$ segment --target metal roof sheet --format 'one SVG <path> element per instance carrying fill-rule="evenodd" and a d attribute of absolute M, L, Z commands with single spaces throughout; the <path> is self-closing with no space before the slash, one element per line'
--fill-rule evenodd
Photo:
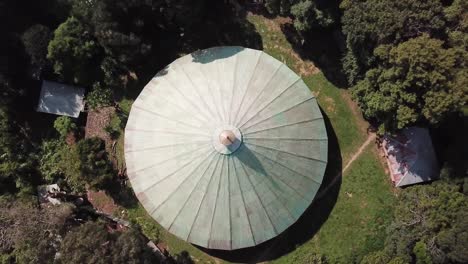
<path fill-rule="evenodd" d="M 239 47 L 216 47 L 187 55 L 173 62 L 150 81 L 133 104 L 125 132 L 125 155 L 129 179 L 138 198 L 150 215 L 172 233 L 189 242 L 208 248 L 230 250 L 254 246 L 278 235 L 296 221 L 313 200 L 321 184 L 327 162 L 328 140 L 323 118 L 315 98 L 301 78 L 282 63 L 262 51 Z"/>
<path fill-rule="evenodd" d="M 85 89 L 84 88 L 62 84 L 60 83 L 49 81 L 44 80 L 42 83 L 41 91 L 37 108 L 37 112 L 43 112 L 52 114 L 68 116 L 76 118 L 79 116 L 80 112 L 84 110 L 84 105 L 83 101 Z"/>
<path fill-rule="evenodd" d="M 385 135 L 383 143 L 383 148 L 386 154 L 387 161 L 395 186 L 400 187 L 430 181 L 436 179 L 438 176 L 439 169 L 437 160 L 429 132 L 426 128 L 414 127 L 410 127 L 404 129 L 395 136 Z"/>

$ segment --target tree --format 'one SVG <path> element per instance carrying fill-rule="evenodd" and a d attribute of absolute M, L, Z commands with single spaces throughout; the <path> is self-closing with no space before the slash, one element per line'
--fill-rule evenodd
<path fill-rule="evenodd" d="M 54 127 L 60 135 L 63 140 L 70 132 L 74 132 L 78 129 L 75 123 L 70 117 L 66 116 L 59 116 L 54 122 Z"/>
<path fill-rule="evenodd" d="M 390 256 L 390 258 L 403 260 L 407 263 L 414 261 L 418 263 L 424 263 L 431 260 L 435 263 L 466 263 L 468 259 L 468 243 L 463 243 L 468 240 L 468 233 L 464 231 L 468 224 L 466 219 L 468 208 L 468 197 L 459 192 L 459 186 L 442 181 L 427 185 L 423 185 L 410 187 L 402 191 L 397 205 L 395 209 L 395 217 L 388 229 L 384 255 Z"/>
<path fill-rule="evenodd" d="M 95 137 L 85 139 L 78 142 L 76 150 L 80 161 L 80 168 L 81 176 L 77 179 L 73 179 L 74 183 L 78 185 L 87 183 L 92 187 L 97 187 L 103 183 L 106 180 L 112 177 L 112 167 L 106 153 L 104 140 Z"/>
<path fill-rule="evenodd" d="M 94 2 L 92 11 L 91 22 L 94 28 L 94 35 L 105 51 L 106 55 L 116 59 L 123 69 L 127 69 L 147 55 L 152 51 L 152 39 L 159 35 L 162 16 L 159 9 L 163 7 L 162 1 L 147 2 L 142 0 L 130 1 L 118 1 L 105 0 Z"/>
<path fill-rule="evenodd" d="M 419 122 L 437 124 L 449 115 L 460 110 L 467 100 L 467 89 L 468 81 L 465 75 L 464 63 L 466 56 L 461 58 L 453 48 L 447 49 L 443 47 L 443 42 L 432 38 L 425 34 L 420 37 L 408 40 L 395 47 L 388 45 L 383 45 L 376 49 L 374 54 L 380 60 L 382 65 L 367 72 L 365 78 L 352 88 L 353 96 L 358 102 L 366 118 L 376 121 L 380 126 L 380 131 L 401 129 Z"/>
<path fill-rule="evenodd" d="M 345 73 L 347 74 L 349 83 L 353 84 L 362 77 L 364 73 L 375 65 L 374 49 L 378 46 L 385 44 L 390 44 L 394 45 L 412 38 L 420 36 L 425 33 L 430 35 L 431 37 L 438 36 L 444 31 L 445 23 L 442 4 L 437 0 L 404 0 L 400 1 L 384 0 L 368 0 L 364 1 L 356 0 L 349 0 L 342 3 L 341 7 L 344 8 L 344 13 L 342 18 L 343 32 L 346 36 L 347 53 L 343 59 L 343 65 Z"/>
<path fill-rule="evenodd" d="M 64 179 L 69 187 L 74 191 L 79 193 L 85 191 L 86 186 L 93 188 L 99 187 L 113 176 L 113 170 L 111 164 L 106 154 L 105 145 L 103 140 L 98 138 L 88 138 L 78 142 L 76 145 L 69 146 L 61 140 L 54 140 L 44 141 L 41 148 L 41 154 L 39 170 L 44 179 L 50 182 L 54 182 L 60 179 Z"/>
<path fill-rule="evenodd" d="M 19 133 L 20 129 L 13 120 L 11 112 L 7 110 L 4 106 L 0 106 L 0 194 L 6 192 L 14 192 L 23 187 L 29 186 L 34 179 L 35 171 L 35 154 L 30 143 L 22 137 L 22 133 Z"/>
<path fill-rule="evenodd" d="M 49 183 L 53 183 L 57 180 L 62 177 L 67 173 L 71 172 L 64 170 L 64 166 L 62 166 L 64 148 L 68 155 L 68 148 L 61 138 L 60 140 L 51 140 L 42 142 L 40 155 L 39 162 L 39 171 L 44 179 Z"/>
<path fill-rule="evenodd" d="M 72 190 L 79 193 L 85 191 L 86 182 L 86 178 L 82 178 L 81 165 L 82 162 L 78 153 L 76 145 L 69 146 L 61 142 L 57 146 L 58 156 L 58 164 L 51 164 L 57 166 L 57 172 L 61 174 L 56 174 L 57 177 L 53 179 L 60 179 L 63 174 L 67 184 Z M 54 161 L 48 161 L 49 164 Z M 52 158 L 55 156 L 49 156 Z"/>
<path fill-rule="evenodd" d="M 291 8 L 291 13 L 294 17 L 294 25 L 296 29 L 300 32 L 306 32 L 314 28 L 325 28 L 329 27 L 335 23 L 335 19 L 333 11 L 330 6 L 318 5 L 320 4 L 316 3 L 320 1 L 308 0 L 302 0 L 295 4 Z"/>
<path fill-rule="evenodd" d="M 446 257 L 453 263 L 467 263 L 468 261 L 468 221 L 468 213 L 465 209 L 465 211 L 458 212 L 457 216 L 454 222 L 453 228 L 442 231 L 437 237 L 436 243 L 440 246 L 443 252 L 447 252 Z"/>
<path fill-rule="evenodd" d="M 266 0 L 265 2 L 265 6 L 268 12 L 273 15 L 281 15 L 285 16 L 290 15 L 290 12 L 291 6 L 297 1 L 293 0 Z"/>
<path fill-rule="evenodd" d="M 428 253 L 427 247 L 425 243 L 421 241 L 417 241 L 413 249 L 413 252 L 415 256 L 416 260 L 416 264 L 432 264 L 432 261 Z"/>
<path fill-rule="evenodd" d="M 90 85 L 93 81 L 100 73 L 99 68 L 99 64 L 101 52 L 100 47 L 92 35 L 91 28 L 74 17 L 70 17 L 56 29 L 54 33 L 54 37 L 50 42 L 48 48 L 48 53 L 47 58 L 53 61 L 54 71 L 66 81 L 86 85 Z"/>
<path fill-rule="evenodd" d="M 113 97 L 112 90 L 107 87 L 108 86 L 103 87 L 100 83 L 95 83 L 92 89 L 88 94 L 86 98 L 86 102 L 90 109 L 96 109 L 100 107 L 108 106 L 112 105 L 113 99 Z"/>
<path fill-rule="evenodd" d="M 25 49 L 31 60 L 32 70 L 32 74 L 35 79 L 40 79 L 41 72 L 48 62 L 46 58 L 47 54 L 47 48 L 52 36 L 51 32 L 48 27 L 38 24 L 36 24 L 27 29 L 22 35 L 22 39 Z"/>
<path fill-rule="evenodd" d="M 68 220 L 73 212 L 73 206 L 67 204 L 39 209 L 36 204 L 22 201 L 17 199 L 13 202 L 11 198 L 0 199 L 0 206 L 2 209 L 0 212 L 0 238 L 0 253 L 6 253 L 11 252 L 14 256 L 17 263 L 52 263 L 56 252 L 59 236 Z"/>
<path fill-rule="evenodd" d="M 77 227 L 67 234 L 64 239 L 60 249 L 60 256 L 58 263 L 76 264 L 87 263 L 113 263 L 117 264 L 138 263 L 160 263 L 160 261 L 147 245 L 144 237 L 136 230 L 131 229 L 126 231 L 115 231 L 111 233 L 107 230 L 104 224 L 96 222 L 89 222 Z"/>
<path fill-rule="evenodd" d="M 444 9 L 444 13 L 447 20 L 446 32 L 448 36 L 448 41 L 451 46 L 455 48 L 459 47 L 459 48 L 467 50 L 468 46 L 468 19 L 466 19 L 468 12 L 468 2 L 461 0 L 454 0 L 451 5 L 450 5 Z"/>

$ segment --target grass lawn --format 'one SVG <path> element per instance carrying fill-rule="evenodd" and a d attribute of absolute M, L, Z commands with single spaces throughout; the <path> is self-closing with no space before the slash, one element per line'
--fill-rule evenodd
<path fill-rule="evenodd" d="M 314 236 L 291 252 L 273 261 L 280 263 L 311 263 L 314 256 L 325 255 L 331 263 L 348 263 L 354 260 L 359 260 L 369 251 L 379 249 L 383 246 L 385 226 L 391 221 L 394 196 L 385 174 L 372 143 L 353 164 L 342 178 L 338 197 L 335 205 L 328 219 Z M 348 91 L 336 87 L 316 68 L 312 62 L 303 60 L 297 55 L 281 30 L 277 20 L 266 19 L 262 16 L 249 14 L 247 18 L 261 36 L 264 50 L 269 54 L 282 61 L 301 75 L 306 83 L 317 97 L 320 105 L 330 121 L 339 143 L 343 167 L 352 155 L 366 139 L 365 123 L 350 103 Z M 206 263 L 215 261 L 214 259 L 197 248 L 177 238 L 166 231 L 150 217 L 139 203 L 136 207 L 127 208 L 129 219 L 140 224 L 145 234 L 152 239 L 159 240 L 167 246 L 171 254 L 177 254 L 186 250 L 196 262 Z M 116 146 L 119 162 L 123 161 L 123 132 Z M 127 108 L 133 101 L 126 99 L 125 103 Z"/>
<path fill-rule="evenodd" d="M 358 128 L 359 123 L 358 118 L 353 111 L 350 111 L 350 107 L 345 97 L 348 91 L 338 88 L 328 81 L 322 73 L 315 66 L 312 62 L 302 60 L 293 50 L 293 48 L 277 23 L 282 23 L 279 21 L 277 22 L 258 15 L 249 14 L 247 18 L 249 22 L 253 24 L 262 38 L 264 51 L 286 64 L 297 73 L 300 74 L 305 82 L 317 98 L 320 106 L 330 120 L 332 124 L 338 139 L 344 163 L 348 160 L 352 152 L 360 146 L 366 139 L 365 128 Z"/>
<path fill-rule="evenodd" d="M 336 204 L 328 219 L 315 236 L 292 252 L 273 262 L 282 263 L 310 263 L 315 254 L 320 255 L 326 255 L 330 263 L 349 263 L 355 260 L 359 260 L 369 251 L 376 250 L 382 248 L 385 237 L 385 227 L 391 221 L 394 198 L 388 178 L 383 169 L 374 150 L 374 146 L 370 145 L 352 165 L 343 177 L 339 194 Z M 344 166 L 352 155 L 366 139 L 364 123 L 356 111 L 352 111 L 347 90 L 339 89 L 326 79 L 323 73 L 316 73 L 312 71 L 302 74 L 303 79 L 316 96 L 322 109 L 330 120 L 339 144 Z M 258 15 L 248 15 L 249 21 L 254 24 L 262 38 L 265 51 L 276 58 L 281 60 L 297 72 L 301 73 L 304 62 L 297 62 L 297 55 L 292 53 L 292 47 L 281 30 L 279 26 L 272 25 L 273 21 Z M 305 66 L 311 68 L 313 64 Z"/>
<path fill-rule="evenodd" d="M 330 263 L 348 263 L 357 262 L 369 252 L 382 248 L 385 237 L 385 228 L 392 220 L 392 209 L 395 199 L 391 191 L 388 177 L 384 172 L 373 147 L 371 144 L 354 163 L 343 177 L 338 199 L 333 210 L 328 219 L 318 232 L 312 239 L 300 246 L 294 251 L 274 261 L 276 263 L 309 263 L 315 254 L 325 255 Z"/>

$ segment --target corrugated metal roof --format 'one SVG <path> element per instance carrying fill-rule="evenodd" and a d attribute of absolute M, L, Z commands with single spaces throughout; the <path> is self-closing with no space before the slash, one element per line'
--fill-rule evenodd
<path fill-rule="evenodd" d="M 285 65 L 262 51 L 238 47 L 216 47 L 191 54 L 178 59 L 153 78 L 143 90 L 133 105 L 125 132 L 125 155 L 129 178 L 137 197 L 151 216 L 172 233 L 189 242 L 208 248 L 230 250 L 254 246 L 278 235 L 296 221 L 313 200 L 321 184 L 327 162 L 328 140 L 323 118 L 315 98 L 302 80 Z"/>
<path fill-rule="evenodd" d="M 438 176 L 439 169 L 437 160 L 430 136 L 427 129 L 418 127 L 411 127 L 403 130 L 395 136 L 385 135 L 383 143 L 383 148 L 386 154 L 387 161 L 395 186 L 400 187 L 430 181 L 436 179 Z"/>
<path fill-rule="evenodd" d="M 68 116 L 76 118 L 79 116 L 80 112 L 84 110 L 84 105 L 83 101 L 85 89 L 83 88 L 44 80 L 42 83 L 41 91 L 37 108 L 37 112 L 42 112 L 59 115 Z"/>

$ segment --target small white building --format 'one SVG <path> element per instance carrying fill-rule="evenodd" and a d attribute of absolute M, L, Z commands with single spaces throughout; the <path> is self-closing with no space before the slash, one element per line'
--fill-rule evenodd
<path fill-rule="evenodd" d="M 38 112 L 50 113 L 51 114 L 67 116 L 76 118 L 79 116 L 80 112 L 84 110 L 84 97 L 85 89 L 83 88 L 44 80 L 42 83 L 41 91 L 37 108 Z"/>
<path fill-rule="evenodd" d="M 411 127 L 403 130 L 395 136 L 386 135 L 384 136 L 382 145 L 390 172 L 392 181 L 396 187 L 400 187 L 430 181 L 439 177 L 439 166 L 428 130 L 424 128 L 415 127 Z"/>

